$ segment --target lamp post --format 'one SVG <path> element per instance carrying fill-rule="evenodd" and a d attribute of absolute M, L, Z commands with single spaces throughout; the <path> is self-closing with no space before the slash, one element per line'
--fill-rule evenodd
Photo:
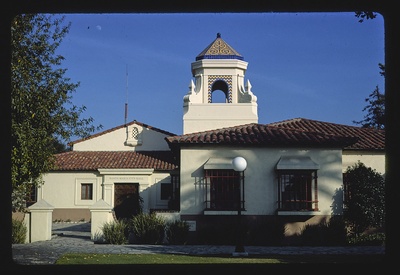
<path fill-rule="evenodd" d="M 248 256 L 248 253 L 245 251 L 243 243 L 242 229 L 241 218 L 241 183 L 242 179 L 244 184 L 244 172 L 244 171 L 247 167 L 247 160 L 242 157 L 235 157 L 232 161 L 232 166 L 234 170 L 240 173 L 240 177 L 238 183 L 239 186 L 238 191 L 237 199 L 238 199 L 237 203 L 238 207 L 238 218 L 237 239 L 237 243 L 235 249 L 235 250 L 232 255 L 235 256 Z"/>

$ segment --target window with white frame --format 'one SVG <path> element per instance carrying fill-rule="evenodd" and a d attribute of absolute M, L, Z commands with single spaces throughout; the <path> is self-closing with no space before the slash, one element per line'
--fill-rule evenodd
<path fill-rule="evenodd" d="M 91 183 L 81 183 L 81 200 L 92 200 L 93 198 L 93 184 Z"/>

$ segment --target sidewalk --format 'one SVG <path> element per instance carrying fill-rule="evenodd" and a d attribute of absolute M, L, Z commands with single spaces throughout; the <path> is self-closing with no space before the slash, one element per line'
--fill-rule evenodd
<path fill-rule="evenodd" d="M 195 255 L 216 254 L 231 254 L 235 251 L 233 246 L 191 245 L 139 245 L 133 244 L 123 245 L 95 244 L 90 238 L 90 223 L 54 223 L 52 239 L 47 241 L 40 241 L 32 243 L 12 245 L 12 249 L 13 259 L 16 264 L 23 265 L 53 265 L 62 254 L 67 253 L 134 254 L 162 253 L 181 254 Z M 269 255 L 320 254 L 341 254 L 350 255 L 354 254 L 361 255 L 385 255 L 385 247 L 372 246 L 364 247 L 280 247 L 258 246 L 246 246 L 245 248 L 249 255 Z"/>

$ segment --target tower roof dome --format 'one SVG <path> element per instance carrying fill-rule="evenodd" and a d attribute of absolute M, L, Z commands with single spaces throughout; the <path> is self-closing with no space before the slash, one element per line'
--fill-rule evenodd
<path fill-rule="evenodd" d="M 221 38 L 221 34 L 217 32 L 217 36 L 215 40 L 208 46 L 196 57 L 196 61 L 204 59 L 234 59 L 243 60 L 243 56 L 242 56 L 228 44 Z"/>

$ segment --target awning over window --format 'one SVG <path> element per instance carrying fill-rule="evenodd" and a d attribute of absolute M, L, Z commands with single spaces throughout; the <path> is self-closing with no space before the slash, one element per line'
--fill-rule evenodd
<path fill-rule="evenodd" d="M 284 156 L 282 157 L 281 157 L 276 166 L 277 171 L 278 170 L 315 170 L 319 169 L 319 164 L 318 164 L 311 160 L 311 158 L 307 156 Z"/>
<path fill-rule="evenodd" d="M 207 162 L 204 164 L 204 168 L 205 170 L 214 169 L 233 169 L 232 163 L 232 159 L 234 158 L 209 158 Z"/>

